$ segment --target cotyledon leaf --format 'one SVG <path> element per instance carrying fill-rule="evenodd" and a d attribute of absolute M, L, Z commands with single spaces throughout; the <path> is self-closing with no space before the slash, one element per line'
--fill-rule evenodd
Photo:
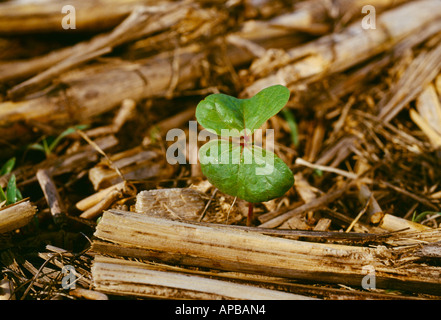
<path fill-rule="evenodd" d="M 243 135 L 243 130 L 247 129 L 249 134 L 251 134 L 270 118 L 279 112 L 285 105 L 289 99 L 290 93 L 288 89 L 281 85 L 274 85 L 264 89 L 249 99 L 240 99 L 223 94 L 212 94 L 199 103 L 196 109 L 196 117 L 198 122 L 207 130 L 213 131 L 219 135 L 222 135 L 222 129 L 232 130 L 229 136 L 238 136 Z"/>
<path fill-rule="evenodd" d="M 276 114 L 285 106 L 289 99 L 290 95 L 289 89 L 281 85 L 274 85 L 262 90 L 250 99 L 245 99 L 243 103 L 244 105 L 244 110 L 245 128 L 250 130 L 252 132 L 260 127 L 270 118 Z"/>
<path fill-rule="evenodd" d="M 292 186 L 294 182 L 293 174 L 286 164 L 278 157 L 274 153 L 254 145 L 248 145 L 246 146 L 226 140 L 215 139 L 210 141 L 201 147 L 199 152 L 199 156 L 202 172 L 214 186 L 223 192 L 247 201 L 254 203 L 267 201 L 281 196 L 287 192 Z"/>

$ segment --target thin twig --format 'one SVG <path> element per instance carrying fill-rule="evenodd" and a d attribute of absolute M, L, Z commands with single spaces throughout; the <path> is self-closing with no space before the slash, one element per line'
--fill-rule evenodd
<path fill-rule="evenodd" d="M 229 216 L 232 209 L 237 199 L 237 196 L 236 196 L 233 201 L 228 211 L 226 221 L 226 225 L 228 222 Z"/>
<path fill-rule="evenodd" d="M 301 213 L 313 210 L 328 204 L 334 201 L 343 195 L 349 188 L 353 183 L 353 181 L 347 183 L 341 188 L 334 191 L 329 192 L 322 196 L 300 206 L 286 212 L 260 225 L 259 227 L 264 228 L 273 228 L 277 227 L 287 220 L 299 213 Z"/>
<path fill-rule="evenodd" d="M 297 158 L 295 162 L 296 165 L 302 165 L 313 169 L 317 169 L 322 171 L 335 173 L 342 176 L 346 177 L 350 179 L 358 179 L 359 177 L 357 174 L 346 171 L 332 167 L 315 164 L 309 162 L 301 158 Z"/>
<path fill-rule="evenodd" d="M 30 284 L 29 285 L 23 294 L 21 298 L 21 300 L 24 300 L 26 296 L 32 287 L 34 283 L 37 279 L 39 275 L 47 264 L 57 256 L 58 256 L 62 257 L 62 253 L 55 253 L 41 265 L 37 272 L 31 280 Z"/>
<path fill-rule="evenodd" d="M 207 210 L 218 190 L 217 187 L 213 192 L 203 211 L 200 216 L 199 221 L 200 222 L 201 222 L 205 215 Z"/>
<path fill-rule="evenodd" d="M 437 206 L 428 200 L 413 193 L 401 188 L 394 185 L 383 180 L 381 180 L 380 183 L 385 185 L 385 186 L 394 190 L 397 192 L 409 197 L 423 204 L 436 210 L 439 210 L 438 206 Z"/>
<path fill-rule="evenodd" d="M 354 226 L 365 212 L 366 212 L 373 198 L 372 193 L 365 205 L 363 209 L 361 210 L 357 216 L 351 223 L 345 232 L 347 233 L 351 231 Z"/>
<path fill-rule="evenodd" d="M 106 158 L 106 159 L 115 170 L 120 177 L 123 181 L 127 181 L 126 180 L 123 175 L 119 169 L 102 149 L 82 131 L 78 129 L 76 129 L 76 132 L 85 140 L 98 152 Z"/>

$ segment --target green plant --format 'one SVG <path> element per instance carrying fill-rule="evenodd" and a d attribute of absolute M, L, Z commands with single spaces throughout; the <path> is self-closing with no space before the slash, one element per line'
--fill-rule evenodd
<path fill-rule="evenodd" d="M 14 157 L 10 159 L 1 167 L 0 172 L 0 176 L 2 176 L 11 172 L 15 165 L 16 159 L 15 157 Z"/>
<path fill-rule="evenodd" d="M 16 185 L 16 178 L 14 174 L 12 174 L 9 179 L 6 189 L 6 194 L 0 186 L 0 203 L 8 205 L 14 203 L 23 199 L 22 195 Z M 13 157 L 4 164 L 0 170 L 0 176 L 11 173 L 13 168 L 15 165 L 15 157 Z"/>
<path fill-rule="evenodd" d="M 206 129 L 218 135 L 222 139 L 213 139 L 201 147 L 199 151 L 199 157 L 202 172 L 213 185 L 223 192 L 250 202 L 249 209 L 248 224 L 250 223 L 252 212 L 252 203 L 264 202 L 282 196 L 291 188 L 294 182 L 293 174 L 287 165 L 273 153 L 252 143 L 253 134 L 271 117 L 278 113 L 285 105 L 289 99 L 290 92 L 285 86 L 275 85 L 262 90 L 253 97 L 248 99 L 239 99 L 223 94 L 212 94 L 199 103 L 196 109 L 196 119 Z"/>
<path fill-rule="evenodd" d="M 297 147 L 299 143 L 298 133 L 298 129 L 295 117 L 294 116 L 289 109 L 284 108 L 282 111 L 282 113 L 286 120 L 290 129 L 290 132 L 292 140 L 294 146 Z"/>
<path fill-rule="evenodd" d="M 55 148 L 60 142 L 62 139 L 70 134 L 74 133 L 77 129 L 82 130 L 88 128 L 88 125 L 75 125 L 77 126 L 70 127 L 64 131 L 59 135 L 56 137 L 51 137 L 43 138 L 41 142 L 42 143 L 35 143 L 28 146 L 28 148 L 36 150 L 39 150 L 45 153 L 46 157 L 50 156 Z"/>
<path fill-rule="evenodd" d="M 415 210 L 414 212 L 411 221 L 419 223 L 420 222 L 429 214 L 436 214 L 441 215 L 441 212 L 427 211 L 425 211 L 417 215 Z"/>

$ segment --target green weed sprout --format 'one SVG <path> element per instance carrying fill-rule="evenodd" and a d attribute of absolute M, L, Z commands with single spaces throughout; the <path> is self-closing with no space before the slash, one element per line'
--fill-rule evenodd
<path fill-rule="evenodd" d="M 0 186 L 0 208 L 3 204 L 7 205 L 15 203 L 23 199 L 23 197 L 16 185 L 16 178 L 14 174 L 12 174 L 9 179 L 6 189 L 5 193 Z M 16 159 L 13 157 L 6 162 L 0 169 L 0 176 L 11 173 L 15 164 Z"/>
<path fill-rule="evenodd" d="M 60 142 L 61 140 L 70 134 L 74 133 L 77 129 L 82 130 L 88 128 L 88 125 L 75 125 L 77 126 L 70 127 L 57 136 L 58 137 L 52 138 L 53 137 L 44 138 L 41 143 L 37 143 L 31 144 L 28 148 L 41 151 L 45 153 L 46 157 L 50 156 L 55 148 Z"/>

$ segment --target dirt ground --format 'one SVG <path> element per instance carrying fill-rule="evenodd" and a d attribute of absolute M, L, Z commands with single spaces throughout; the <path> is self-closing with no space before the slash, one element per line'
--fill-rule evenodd
<path fill-rule="evenodd" d="M 0 200 L 0 298 L 6 299 L 266 299 L 440 299 L 441 135 L 441 8 L 439 0 L 403 0 L 205 1 L 96 0 L 61 3 L 57 1 L 0 1 Z M 291 96 L 285 107 L 261 127 L 274 131 L 274 151 L 292 172 L 295 183 L 283 196 L 253 205 L 253 219 L 247 223 L 249 203 L 217 189 L 201 171 L 197 151 L 206 141 L 194 114 L 198 103 L 209 95 L 219 93 L 245 99 L 276 83 L 288 88 Z M 183 149 L 182 162 L 172 162 Z"/>

